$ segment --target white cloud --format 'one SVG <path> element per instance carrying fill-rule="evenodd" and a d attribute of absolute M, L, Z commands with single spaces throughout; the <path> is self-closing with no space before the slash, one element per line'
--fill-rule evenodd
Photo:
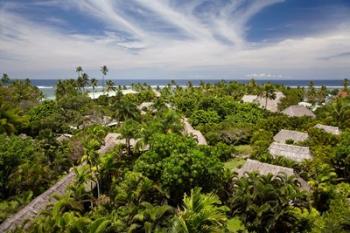
<path fill-rule="evenodd" d="M 319 59 L 325 57 L 350 51 L 350 31 L 348 26 L 342 25 L 341 29 L 336 28 L 318 35 L 283 40 L 277 43 L 267 44 L 262 43 L 252 44 L 246 41 L 246 25 L 250 18 L 268 6 L 282 1 L 276 0 L 257 1 L 242 10 L 237 1 L 232 1 L 232 4 L 221 9 L 219 14 L 209 15 L 206 22 L 194 15 L 193 11 L 200 2 L 174 7 L 169 1 L 141 0 L 134 1 L 154 13 L 154 17 L 158 17 L 170 24 L 185 32 L 189 39 L 170 38 L 165 36 L 166 32 L 159 31 L 155 33 L 142 28 L 139 24 L 131 21 L 116 8 L 116 2 L 109 0 L 69 0 L 53 2 L 51 6 L 62 7 L 69 9 L 76 9 L 105 23 L 110 30 L 100 35 L 70 34 L 52 25 L 39 24 L 9 10 L 2 10 L 0 18 L 0 72 L 7 72 L 15 76 L 23 78 L 30 76 L 61 73 L 61 77 L 72 74 L 75 66 L 81 65 L 88 71 L 97 72 L 100 65 L 105 64 L 110 67 L 110 74 L 113 78 L 118 76 L 140 78 L 140 76 L 151 78 L 167 77 L 179 75 L 196 77 L 207 74 L 238 78 L 246 78 L 247 73 L 263 78 L 299 77 L 309 75 L 333 75 L 342 79 L 348 72 L 349 56 L 341 56 L 336 59 Z M 126 41 L 111 31 L 112 29 L 125 31 L 133 36 L 134 40 Z M 216 39 L 217 34 L 233 43 L 229 44 Z M 51 18 L 53 22 L 63 23 L 58 19 Z"/>

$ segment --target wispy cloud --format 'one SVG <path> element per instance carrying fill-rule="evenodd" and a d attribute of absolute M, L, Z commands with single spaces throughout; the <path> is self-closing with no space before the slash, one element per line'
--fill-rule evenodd
<path fill-rule="evenodd" d="M 1 72 L 10 72 L 22 78 L 26 73 L 33 76 L 40 74 L 63 74 L 58 77 L 65 77 L 74 66 L 81 65 L 88 71 L 98 70 L 98 66 L 105 64 L 110 67 L 112 76 L 146 77 L 153 78 L 183 76 L 213 75 L 220 74 L 226 77 L 245 78 L 247 73 L 255 75 L 254 77 L 279 78 L 310 74 L 311 69 L 316 74 L 334 73 L 339 76 L 345 74 L 348 68 L 349 58 L 350 44 L 350 32 L 348 22 L 344 22 L 340 28 L 334 28 L 316 35 L 300 36 L 296 38 L 285 38 L 273 43 L 252 43 L 247 40 L 247 34 L 250 30 L 248 22 L 257 14 L 267 7 L 277 4 L 283 4 L 282 0 L 237 1 L 231 0 L 209 1 L 205 0 L 189 1 L 159 0 L 131 0 L 126 3 L 120 0 L 62 0 L 60 1 L 43 1 L 28 3 L 26 11 L 39 7 L 61 9 L 66 14 L 76 14 L 76 20 L 82 15 L 103 25 L 101 34 L 89 34 L 69 29 L 69 25 L 77 26 L 78 22 L 65 20 L 64 15 L 55 15 L 45 16 L 45 23 L 32 20 L 18 11 L 24 7 L 15 2 L 3 4 L 0 16 L 0 50 L 2 54 L 0 61 Z"/>

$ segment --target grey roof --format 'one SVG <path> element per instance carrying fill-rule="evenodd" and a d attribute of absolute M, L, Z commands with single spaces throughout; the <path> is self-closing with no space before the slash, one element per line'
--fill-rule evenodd
<path fill-rule="evenodd" d="M 322 129 L 328 133 L 334 134 L 335 135 L 339 135 L 341 132 L 339 128 L 337 127 L 325 125 L 319 124 L 318 124 L 314 127 L 317 128 Z"/>
<path fill-rule="evenodd" d="M 274 99 L 267 99 L 267 106 L 266 103 L 266 99 L 263 97 L 255 95 L 245 95 L 242 97 L 242 101 L 246 103 L 255 103 L 259 105 L 260 107 L 265 108 L 265 104 L 266 105 L 266 109 L 272 112 L 277 112 L 278 110 L 278 104 L 280 103 L 281 99 L 285 97 L 285 96 L 282 92 L 278 91 L 276 93 L 275 91 L 276 98 Z"/>
<path fill-rule="evenodd" d="M 257 95 L 245 95 L 242 97 L 242 101 L 246 103 L 256 103 L 256 101 L 258 97 Z"/>
<path fill-rule="evenodd" d="M 104 144 L 98 151 L 99 154 L 104 154 L 111 150 L 112 149 L 117 145 L 122 144 L 126 144 L 126 139 L 122 138 L 121 134 L 117 133 L 108 133 L 105 138 L 104 143 Z M 130 139 L 130 145 L 134 148 L 139 140 L 140 139 L 132 139 L 134 138 Z M 149 146 L 150 145 L 145 145 L 141 148 L 144 150 L 148 150 Z"/>
<path fill-rule="evenodd" d="M 153 88 L 152 89 L 156 97 L 160 97 L 161 95 L 161 93 L 157 90 Z"/>
<path fill-rule="evenodd" d="M 311 154 L 309 148 L 310 147 L 306 147 L 293 145 L 282 144 L 284 143 L 273 142 L 270 146 L 269 149 L 270 154 L 274 156 L 275 157 L 280 156 L 298 162 L 300 162 L 307 159 L 312 159 Z"/>
<path fill-rule="evenodd" d="M 37 197 L 26 206 L 20 210 L 15 214 L 6 219 L 0 226 L 0 232 L 5 232 L 15 228 L 16 226 L 20 226 L 22 224 L 26 221 L 35 218 L 37 214 L 48 206 L 48 204 L 57 201 L 52 197 L 54 193 L 57 194 L 64 194 L 65 190 L 74 179 L 76 174 L 72 171 L 71 172 L 46 191 Z M 27 226 L 31 223 L 27 222 L 26 225 Z"/>
<path fill-rule="evenodd" d="M 144 102 L 142 103 L 137 107 L 140 111 L 142 115 L 146 114 L 146 111 L 149 110 L 151 109 L 154 104 L 153 102 Z M 145 108 L 146 110 L 145 112 L 144 110 Z"/>
<path fill-rule="evenodd" d="M 207 142 L 205 138 L 202 133 L 198 130 L 195 130 L 188 121 L 188 119 L 187 118 L 183 118 L 184 128 L 186 134 L 191 135 L 196 139 L 199 145 L 207 145 Z"/>
<path fill-rule="evenodd" d="M 243 176 L 247 173 L 256 172 L 261 175 L 264 175 L 271 174 L 274 176 L 285 173 L 288 177 L 294 175 L 299 182 L 302 189 L 306 191 L 310 191 L 310 187 L 306 181 L 295 174 L 294 169 L 275 165 L 272 165 L 267 163 L 263 163 L 259 161 L 255 160 L 248 159 L 244 165 L 239 169 L 235 170 L 237 171 L 239 177 Z"/>
<path fill-rule="evenodd" d="M 65 141 L 67 141 L 73 136 L 70 134 L 61 134 L 60 136 L 56 138 L 57 141 L 61 143 Z"/>
<path fill-rule="evenodd" d="M 275 135 L 273 139 L 277 142 L 284 143 L 288 140 L 292 140 L 295 142 L 301 142 L 307 139 L 308 137 L 308 133 L 301 132 L 297 131 L 289 130 L 282 129 L 280 132 Z"/>
<path fill-rule="evenodd" d="M 287 115 L 292 117 L 294 116 L 296 117 L 309 116 L 313 118 L 315 118 L 316 117 L 314 113 L 306 107 L 304 106 L 296 105 L 292 105 L 283 110 L 282 113 L 286 114 Z"/>
<path fill-rule="evenodd" d="M 248 159 L 244 165 L 239 169 L 235 170 L 237 171 L 239 177 L 251 172 L 256 172 L 262 175 L 264 175 L 271 174 L 275 176 L 279 174 L 280 173 L 284 173 L 289 176 L 294 175 L 294 172 L 292 168 L 289 168 L 280 166 L 272 165 L 267 163 L 263 163 L 255 160 Z"/>

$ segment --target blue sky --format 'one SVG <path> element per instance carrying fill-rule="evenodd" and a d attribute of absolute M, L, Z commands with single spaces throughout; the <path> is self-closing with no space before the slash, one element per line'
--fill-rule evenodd
<path fill-rule="evenodd" d="M 244 79 L 248 78 L 265 79 L 341 79 L 350 77 L 350 0 L 187 0 L 19 0 L 0 0 L 0 72 L 6 72 L 13 78 L 68 78 L 76 76 L 73 68 L 80 65 L 92 76 L 99 77 L 99 66 L 106 65 L 110 68 L 109 78 L 184 79 Z"/>

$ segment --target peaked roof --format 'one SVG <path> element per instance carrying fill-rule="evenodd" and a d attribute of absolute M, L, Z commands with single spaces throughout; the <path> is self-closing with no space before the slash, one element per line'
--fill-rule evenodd
<path fill-rule="evenodd" d="M 276 176 L 280 173 L 284 173 L 289 176 L 294 175 L 294 170 L 291 168 L 273 165 L 267 163 L 263 163 L 256 160 L 254 160 L 248 159 L 244 165 L 239 169 L 235 170 L 237 171 L 239 177 L 240 177 L 246 174 L 244 173 L 256 172 L 262 175 L 272 174 L 272 175 Z"/>
<path fill-rule="evenodd" d="M 256 95 L 245 95 L 242 97 L 242 101 L 246 103 L 254 103 L 257 99 L 258 96 Z"/>
<path fill-rule="evenodd" d="M 207 145 L 207 142 L 205 138 L 202 133 L 198 130 L 195 130 L 188 121 L 188 119 L 187 118 L 183 118 L 184 128 L 186 134 L 194 136 L 194 137 L 197 141 L 199 145 Z"/>
<path fill-rule="evenodd" d="M 315 118 L 316 117 L 314 113 L 306 107 L 304 106 L 296 105 L 292 105 L 283 110 L 282 113 L 286 114 L 287 115 L 292 117 L 294 116 L 296 117 L 309 116 L 313 118 Z"/>
<path fill-rule="evenodd" d="M 273 139 L 277 142 L 284 143 L 288 140 L 292 140 L 295 142 L 301 142 L 307 139 L 308 137 L 308 133 L 300 132 L 298 131 L 288 130 L 283 129 L 279 131 L 280 132 L 276 134 Z"/>
<path fill-rule="evenodd" d="M 294 170 L 295 169 L 274 165 L 272 165 L 267 163 L 263 163 L 259 161 L 255 160 L 247 159 L 246 163 L 239 169 L 235 171 L 237 172 L 239 177 L 243 176 L 247 173 L 256 172 L 262 175 L 273 174 L 271 175 L 276 176 L 282 173 L 287 174 L 285 175 L 290 176 L 295 175 Z M 296 176 L 296 178 L 299 182 L 301 186 L 302 189 L 306 191 L 310 191 L 310 187 L 307 182 L 303 179 L 299 177 Z"/>
<path fill-rule="evenodd" d="M 291 145 L 275 142 L 274 142 L 270 145 L 269 150 L 270 154 L 274 156 L 275 157 L 280 156 L 298 162 L 300 162 L 307 159 L 312 159 L 309 147 L 305 147 L 301 146 Z"/>
<path fill-rule="evenodd" d="M 317 128 L 321 129 L 328 133 L 334 134 L 335 135 L 339 135 L 341 132 L 339 128 L 338 127 L 330 126 L 326 125 L 318 124 L 314 127 Z"/>
<path fill-rule="evenodd" d="M 267 99 L 267 106 L 266 103 L 266 99 L 263 97 L 255 95 L 245 95 L 242 97 L 242 101 L 246 103 L 255 103 L 259 105 L 260 107 L 265 108 L 266 105 L 266 109 L 272 112 L 277 112 L 278 110 L 278 105 L 282 98 L 286 97 L 285 96 L 282 92 L 278 91 L 275 92 L 276 98 L 274 99 Z"/>

